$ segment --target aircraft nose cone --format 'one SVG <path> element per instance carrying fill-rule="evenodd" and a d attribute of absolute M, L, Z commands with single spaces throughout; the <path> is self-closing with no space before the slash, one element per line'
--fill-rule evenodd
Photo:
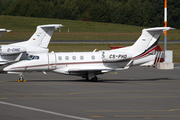
<path fill-rule="evenodd" d="M 11 65 L 6 67 L 2 70 L 5 71 L 10 71 L 13 66 L 12 67 Z"/>

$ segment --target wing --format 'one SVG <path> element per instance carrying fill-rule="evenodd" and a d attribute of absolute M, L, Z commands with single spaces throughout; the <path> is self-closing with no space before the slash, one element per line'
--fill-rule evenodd
<path fill-rule="evenodd" d="M 86 67 L 77 67 L 79 68 L 75 67 L 67 67 L 59 68 L 53 71 L 55 72 L 64 74 L 75 75 L 82 76 L 86 75 L 90 72 L 92 72 L 96 74 L 94 75 L 103 74 L 111 71 L 122 70 L 125 68 L 117 68 L 119 69 L 115 68 L 95 68 L 91 67 L 93 68 L 88 67 L 84 66 Z"/>

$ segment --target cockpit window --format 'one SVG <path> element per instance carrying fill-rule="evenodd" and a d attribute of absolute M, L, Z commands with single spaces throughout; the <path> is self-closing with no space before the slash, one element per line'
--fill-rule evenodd
<path fill-rule="evenodd" d="M 31 59 L 39 59 L 39 56 L 35 56 Z"/>
<path fill-rule="evenodd" d="M 39 56 L 35 56 L 31 55 L 29 57 L 28 55 L 28 60 L 38 60 L 39 58 Z"/>

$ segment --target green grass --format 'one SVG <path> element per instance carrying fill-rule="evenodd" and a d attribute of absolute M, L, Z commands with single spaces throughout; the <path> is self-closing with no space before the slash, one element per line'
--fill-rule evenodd
<path fill-rule="evenodd" d="M 10 33 L 3 33 L 3 34 L 0 38 L 0 40 L 28 40 L 35 31 L 37 26 L 39 25 L 50 24 L 62 24 L 66 27 L 61 28 L 61 32 L 60 33 L 58 29 L 53 35 L 52 40 L 136 40 L 141 34 L 141 32 L 144 27 L 127 25 L 108 23 L 90 22 L 84 21 L 66 20 L 58 19 L 38 18 L 24 17 L 14 16 L 10 16 L 0 15 L 0 28 L 4 28 L 12 30 Z M 180 30 L 172 30 L 168 32 L 168 40 L 180 40 Z M 163 40 L 163 37 L 160 39 Z M 68 34 L 68 30 L 69 28 L 69 32 Z"/>
<path fill-rule="evenodd" d="M 36 26 L 40 25 L 49 24 L 62 24 L 66 27 L 62 28 L 60 33 L 57 29 L 53 35 L 52 40 L 136 40 L 141 34 L 141 32 L 144 27 L 125 25 L 120 24 L 104 23 L 92 22 L 82 21 L 64 20 L 58 19 L 36 18 L 24 17 L 12 16 L 8 16 L 0 15 L 0 28 L 4 28 L 12 30 L 10 33 L 3 33 L 3 34 L 0 38 L 0 40 L 25 40 L 29 39 L 36 29 Z M 107 44 L 51 44 L 49 45 L 50 51 L 62 52 L 85 51 L 93 51 L 94 49 L 101 50 L 105 49 L 110 49 Z M 173 57 L 175 62 L 180 62 L 180 51 L 179 53 L 180 44 L 168 44 L 168 50 L 173 50 Z M 171 30 L 169 31 L 168 32 L 168 40 L 180 40 L 180 30 Z M 162 34 L 161 40 L 163 40 L 163 36 Z M 68 34 L 68 28 L 70 32 Z M 126 46 L 123 43 L 122 46 Z M 127 44 L 128 47 L 131 44 Z M 122 44 L 118 44 L 116 45 L 120 45 Z M 161 45 L 162 47 L 165 45 Z"/>

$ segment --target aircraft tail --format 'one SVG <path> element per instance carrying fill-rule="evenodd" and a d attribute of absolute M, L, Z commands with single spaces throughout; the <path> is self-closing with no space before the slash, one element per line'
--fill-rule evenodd
<path fill-rule="evenodd" d="M 31 38 L 27 41 L 27 45 L 36 47 L 47 48 L 52 36 L 53 32 L 56 30 L 58 30 L 56 29 L 64 26 L 60 24 L 48 24 L 50 25 L 45 25 L 37 26 L 36 32 L 33 34 Z"/>
<path fill-rule="evenodd" d="M 0 36 L 1 36 L 3 32 L 10 32 L 12 30 L 0 29 Z"/>
<path fill-rule="evenodd" d="M 133 54 L 132 58 L 133 57 L 132 61 L 133 60 L 144 57 L 150 53 L 154 51 L 158 43 L 159 37 L 160 39 L 161 33 L 162 35 L 164 31 L 169 30 L 174 28 L 166 27 L 158 27 L 154 28 L 144 29 L 143 28 L 142 33 L 138 40 L 131 46 L 130 50 Z"/>

